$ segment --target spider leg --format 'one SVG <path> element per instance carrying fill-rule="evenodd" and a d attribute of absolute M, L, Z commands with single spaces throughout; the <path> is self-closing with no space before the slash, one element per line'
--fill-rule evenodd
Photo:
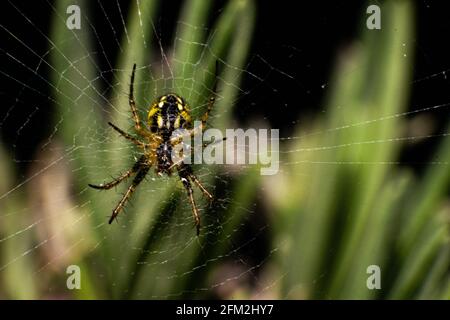
<path fill-rule="evenodd" d="M 190 178 L 198 187 L 203 193 L 206 197 L 208 197 L 211 202 L 213 199 L 213 197 L 208 191 L 202 184 L 199 180 L 195 175 L 191 173 L 189 176 Z"/>
<path fill-rule="evenodd" d="M 121 129 L 117 127 L 117 126 L 110 122 L 108 122 L 109 125 L 126 139 L 129 140 L 138 146 L 142 148 L 149 146 L 136 138 L 127 133 Z"/>
<path fill-rule="evenodd" d="M 132 175 L 134 173 L 132 169 L 130 169 L 117 178 L 112 181 L 108 183 L 97 185 L 92 184 L 88 184 L 91 188 L 98 189 L 107 190 L 112 188 L 120 183 L 125 179 Z"/>
<path fill-rule="evenodd" d="M 213 107 L 215 102 L 216 96 L 217 83 L 218 69 L 218 63 L 216 59 L 215 68 L 215 78 L 213 87 L 212 92 L 212 94 L 209 99 L 207 106 L 207 110 L 206 111 L 203 115 L 201 119 L 202 123 L 202 130 L 206 128 L 206 122 Z"/>
<path fill-rule="evenodd" d="M 113 211 L 113 212 L 108 222 L 110 225 L 123 208 L 125 204 L 129 199 L 134 192 L 137 187 L 142 181 L 148 172 L 150 168 L 150 166 L 144 166 L 146 167 L 141 167 L 137 173 L 132 183 L 129 187 L 126 192 Z"/>
<path fill-rule="evenodd" d="M 129 103 L 132 113 L 133 119 L 135 123 L 135 128 L 137 132 L 142 132 L 142 130 L 139 117 L 138 115 L 136 106 L 134 98 L 134 81 L 136 68 L 136 64 L 134 64 L 131 76 L 129 97 Z"/>
<path fill-rule="evenodd" d="M 201 126 L 202 130 L 206 128 L 206 122 L 209 117 L 209 113 L 210 113 L 215 102 L 215 93 L 212 93 L 214 94 L 210 96 L 207 106 L 207 110 L 206 111 L 201 118 L 201 122 L 202 122 Z"/>
<path fill-rule="evenodd" d="M 178 168 L 177 166 L 179 176 L 182 183 L 187 192 L 190 203 L 192 208 L 193 216 L 195 221 L 197 236 L 199 235 L 200 231 L 200 219 L 198 211 L 193 195 L 193 191 L 192 186 L 189 180 L 189 172 L 185 170 L 184 171 L 185 167 L 181 166 L 179 166 Z"/>
<path fill-rule="evenodd" d="M 131 169 L 127 171 L 117 178 L 112 181 L 108 183 L 97 185 L 91 184 L 87 184 L 91 187 L 95 189 L 99 189 L 106 190 L 110 189 L 122 182 L 122 181 L 138 171 L 142 166 L 145 160 L 145 156 L 141 156 L 141 158 L 135 163 Z"/>
<path fill-rule="evenodd" d="M 217 140 L 208 142 L 203 144 L 203 148 L 205 148 L 210 145 L 215 145 L 220 143 L 226 140 L 227 138 L 228 137 L 224 137 L 220 140 Z"/>

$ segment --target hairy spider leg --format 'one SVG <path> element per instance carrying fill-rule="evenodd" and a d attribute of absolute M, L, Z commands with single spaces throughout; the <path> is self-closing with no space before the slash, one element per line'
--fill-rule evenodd
<path fill-rule="evenodd" d="M 138 133 L 142 133 L 142 130 L 135 102 L 134 95 L 134 81 L 136 68 L 136 64 L 134 64 L 131 76 L 130 84 L 129 91 L 130 89 L 129 96 L 129 103 L 132 113 L 133 119 L 135 124 L 135 128 Z"/>
<path fill-rule="evenodd" d="M 198 187 L 209 200 L 212 201 L 213 199 L 213 197 L 206 189 L 195 175 L 191 173 L 189 176 L 190 178 Z"/>
<path fill-rule="evenodd" d="M 131 169 L 125 172 L 117 178 L 112 181 L 108 183 L 97 185 L 91 184 L 87 184 L 91 187 L 95 189 L 99 189 L 106 190 L 110 189 L 122 182 L 122 181 L 138 171 L 143 165 L 145 162 L 145 157 L 144 155 L 139 158 L 139 159 L 133 166 Z"/>
<path fill-rule="evenodd" d="M 141 141 L 137 138 L 132 136 L 121 129 L 112 123 L 110 122 L 108 122 L 109 125 L 126 139 L 132 142 L 138 146 L 142 148 L 149 146 L 149 145 Z"/>
<path fill-rule="evenodd" d="M 200 219 L 198 211 L 193 195 L 193 191 L 191 183 L 189 180 L 189 171 L 185 170 L 186 166 L 178 166 L 177 168 L 179 176 L 180 179 L 183 184 L 184 188 L 186 189 L 187 193 L 191 206 L 195 223 L 197 235 L 197 237 L 200 233 Z"/>
<path fill-rule="evenodd" d="M 214 105 L 216 97 L 216 80 L 213 89 L 212 93 L 213 92 L 208 101 L 207 108 L 206 112 L 203 115 L 201 119 L 202 123 L 202 130 L 206 128 L 206 123 L 209 117 L 209 115 Z"/>
<path fill-rule="evenodd" d="M 134 178 L 132 183 L 127 190 L 123 197 L 113 211 L 108 223 L 111 224 L 114 219 L 115 219 L 134 192 L 137 186 L 140 184 L 147 174 L 150 168 L 148 165 L 144 167 L 141 167 Z"/>

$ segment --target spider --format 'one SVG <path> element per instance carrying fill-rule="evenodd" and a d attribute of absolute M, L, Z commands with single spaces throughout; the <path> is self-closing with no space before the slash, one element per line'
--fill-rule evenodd
<path fill-rule="evenodd" d="M 196 185 L 211 202 L 213 197 L 194 174 L 191 166 L 181 161 L 173 163 L 172 158 L 172 149 L 181 141 L 172 137 L 173 131 L 180 128 L 188 130 L 187 134 L 191 136 L 195 134 L 191 119 L 189 108 L 184 99 L 177 94 L 171 93 L 159 97 L 150 107 L 148 113 L 148 128 L 141 125 L 134 98 L 134 80 L 136 67 L 134 63 L 129 90 L 129 103 L 134 123 L 134 127 L 137 137 L 126 132 L 110 122 L 107 123 L 121 135 L 141 149 L 143 153 L 131 168 L 110 182 L 97 185 L 89 184 L 89 186 L 96 189 L 107 190 L 116 186 L 126 179 L 134 175 L 134 179 L 123 196 L 114 209 L 109 220 L 109 225 L 113 222 L 131 197 L 135 190 L 145 177 L 153 165 L 158 176 L 165 174 L 171 177 L 172 171 L 175 167 L 179 177 L 186 191 L 190 202 L 198 236 L 200 232 L 200 218 L 197 206 L 194 200 L 192 184 Z M 201 118 L 201 131 L 205 128 L 207 119 L 215 101 L 216 85 L 215 81 L 212 95 L 207 102 L 207 109 Z M 216 64 L 216 78 L 217 76 L 217 62 Z"/>

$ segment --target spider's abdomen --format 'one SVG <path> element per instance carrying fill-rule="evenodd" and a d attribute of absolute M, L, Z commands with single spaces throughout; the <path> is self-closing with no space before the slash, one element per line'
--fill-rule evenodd
<path fill-rule="evenodd" d="M 160 134 L 165 142 L 170 137 L 173 131 L 180 128 L 185 128 L 190 123 L 191 119 L 185 102 L 177 94 L 169 94 L 161 97 L 151 107 L 148 114 L 148 121 L 152 132 Z"/>

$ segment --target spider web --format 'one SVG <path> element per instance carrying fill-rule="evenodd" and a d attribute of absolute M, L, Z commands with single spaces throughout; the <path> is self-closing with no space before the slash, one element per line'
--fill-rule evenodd
<path fill-rule="evenodd" d="M 117 1 L 114 6 L 105 6 L 101 1 L 94 4 L 97 16 L 85 15 L 82 5 L 82 34 L 75 30 L 65 39 L 56 40 L 36 23 L 38 16 L 23 5 L 7 3 L 23 23 L 23 32 L 11 30 L 11 25 L 1 22 L 0 30 L 13 45 L 6 50 L 1 49 L 5 65 L 0 71 L 2 78 L 20 89 L 1 93 L 7 110 L 0 122 L 0 130 L 13 124 L 12 152 L 2 150 L 5 178 L 0 185 L 0 247 L 3 254 L 0 263 L 0 274 L 6 287 L 21 279 L 26 283 L 24 297 L 78 297 L 77 293 L 66 289 L 66 268 L 70 265 L 81 266 L 83 297 L 168 298 L 191 297 L 275 297 L 285 272 L 271 273 L 277 253 L 285 246 L 285 238 L 267 242 L 274 229 L 262 204 L 263 187 L 248 193 L 245 180 L 257 179 L 252 166 L 194 166 L 195 173 L 216 198 L 210 206 L 195 189 L 197 203 L 202 220 L 201 237 L 196 236 L 190 204 L 177 177 L 157 177 L 152 169 L 119 216 L 118 222 L 108 226 L 108 217 L 132 179 L 108 191 L 91 190 L 86 185 L 107 182 L 131 167 L 141 153 L 108 126 L 108 120 L 131 134 L 134 128 L 127 99 L 132 64 L 122 63 L 121 57 L 131 56 L 130 61 L 143 61 L 137 68 L 134 90 L 141 119 L 145 119 L 148 106 L 160 95 L 169 92 L 179 92 L 189 103 L 195 118 L 199 119 L 212 92 L 211 78 L 213 74 L 204 62 L 211 56 L 220 62 L 217 101 L 208 123 L 211 127 L 233 125 L 233 107 L 244 101 L 257 101 L 257 92 L 269 89 L 282 107 L 285 103 L 282 84 L 273 84 L 267 77 L 274 75 L 296 86 L 300 86 L 294 77 L 260 54 L 250 54 L 246 62 L 238 65 L 230 55 L 215 56 L 213 45 L 217 31 L 213 26 L 197 26 L 178 19 L 172 38 L 165 35 L 158 22 L 152 22 L 150 41 L 144 30 L 142 1 L 133 2 L 129 9 Z M 344 132 L 348 129 L 447 109 L 450 103 L 444 101 L 415 107 L 411 110 L 330 127 L 298 133 L 294 122 L 282 130 L 281 142 L 288 146 L 280 151 L 280 175 L 294 166 L 309 164 L 317 166 L 402 165 L 407 161 L 344 161 L 326 158 L 310 160 L 308 155 L 330 150 L 447 137 L 447 132 L 417 134 L 409 133 L 403 137 L 371 138 L 346 144 L 299 146 L 292 142 L 312 137 Z M 135 42 L 127 20 L 127 10 L 138 10 L 141 43 Z M 187 43 L 190 49 L 201 53 L 197 61 L 182 61 L 175 53 Z M 65 29 L 66 14 L 55 4 L 43 1 L 43 5 Z M 442 79 L 448 69 L 414 79 L 414 84 Z M 176 70 L 194 69 L 193 77 L 185 78 L 176 74 Z M 46 50 L 36 49 L 28 33 L 46 45 Z M 152 54 L 143 58 L 132 51 L 142 46 Z M 189 38 L 200 29 L 209 36 L 199 40 Z M 31 131 L 39 127 L 43 133 L 36 140 Z M 448 166 L 448 162 L 437 160 L 426 164 Z M 268 119 L 261 119 L 256 126 L 269 127 Z M 257 104 L 249 103 L 248 112 L 257 111 Z M 263 243 L 264 251 L 255 256 L 253 252 Z M 291 158 L 291 154 L 306 154 L 305 159 Z M 66 46 L 78 48 L 69 57 Z M 93 46 L 86 45 L 86 33 L 90 36 Z M 251 89 L 241 84 L 241 80 L 251 82 Z M 317 89 L 327 90 L 327 83 L 321 83 Z M 286 48 L 295 56 L 297 48 Z M 86 71 L 89 65 L 95 72 Z M 305 171 L 301 179 L 310 175 Z"/>

